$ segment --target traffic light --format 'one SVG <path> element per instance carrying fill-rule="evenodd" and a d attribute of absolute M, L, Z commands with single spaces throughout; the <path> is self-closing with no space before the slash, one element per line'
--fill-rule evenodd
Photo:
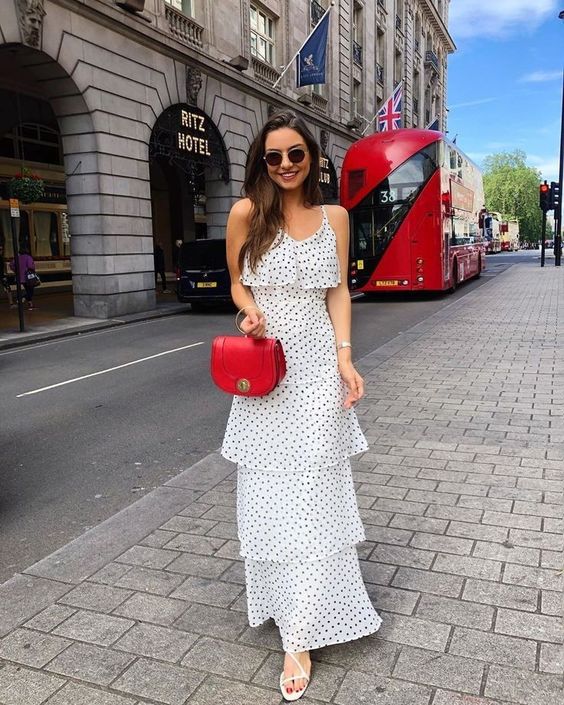
<path fill-rule="evenodd" d="M 546 213 L 546 212 L 552 208 L 550 204 L 551 200 L 551 190 L 546 180 L 544 183 L 540 184 L 539 191 L 539 204 L 542 211 Z"/>
<path fill-rule="evenodd" d="M 560 182 L 551 182 L 550 189 L 550 193 L 549 210 L 553 210 L 558 211 L 561 201 Z"/>

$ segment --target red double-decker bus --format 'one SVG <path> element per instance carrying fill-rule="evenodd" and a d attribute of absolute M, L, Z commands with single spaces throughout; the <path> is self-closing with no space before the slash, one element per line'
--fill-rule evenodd
<path fill-rule="evenodd" d="M 368 293 L 389 291 L 454 290 L 460 282 L 479 275 L 485 267 L 485 248 L 479 226 L 479 212 L 484 202 L 482 179 L 479 169 L 452 143 L 436 130 L 401 129 L 375 134 L 360 140 L 350 147 L 344 159 L 341 180 L 341 203 L 351 214 L 351 255 L 350 286 L 352 291 Z"/>

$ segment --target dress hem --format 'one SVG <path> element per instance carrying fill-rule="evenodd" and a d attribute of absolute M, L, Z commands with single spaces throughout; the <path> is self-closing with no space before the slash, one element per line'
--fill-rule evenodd
<path fill-rule="evenodd" d="M 375 611 L 376 617 L 376 625 L 367 630 L 362 633 L 350 638 L 343 638 L 319 642 L 315 642 L 315 645 L 311 645 L 301 651 L 289 651 L 285 649 L 283 650 L 287 653 L 302 653 L 305 651 L 311 651 L 323 648 L 329 646 L 351 642 L 366 637 L 379 631 L 382 624 L 382 619 Z M 272 619 L 280 631 L 280 626 L 274 617 L 267 617 L 263 621 L 252 623 L 249 619 L 249 626 L 253 628 L 261 626 L 271 619 Z"/>

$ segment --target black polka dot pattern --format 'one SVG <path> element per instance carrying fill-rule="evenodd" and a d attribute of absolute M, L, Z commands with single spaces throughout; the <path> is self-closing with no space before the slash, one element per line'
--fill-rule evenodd
<path fill-rule="evenodd" d="M 251 626 L 258 626 L 272 617 L 280 629 L 284 651 L 295 652 L 307 651 L 329 645 L 346 642 L 365 636 L 378 630 L 382 621 L 375 611 L 367 594 L 360 571 L 356 549 L 352 547 L 317 561 L 288 563 L 249 560 L 245 561 L 249 622 Z"/>
<path fill-rule="evenodd" d="M 258 560 L 277 561 L 316 560 L 327 556 L 365 540 L 364 529 L 358 512 L 351 471 L 349 459 L 334 468 L 284 473 L 272 473 L 238 467 L 237 513 L 239 537 L 241 542 L 241 555 Z M 272 503 L 273 497 L 280 497 L 279 501 Z"/>
<path fill-rule="evenodd" d="M 222 455 L 238 464 L 237 513 L 241 555 L 245 557 L 249 623 L 254 627 L 273 617 L 280 630 L 285 650 L 297 652 L 352 640 L 376 631 L 382 623 L 366 592 L 360 572 L 355 545 L 365 537 L 356 502 L 349 458 L 368 448 L 354 411 L 343 408 L 346 391 L 338 371 L 335 335 L 326 304 L 327 289 L 338 285 L 340 278 L 335 236 L 323 207 L 323 223 L 316 233 L 300 242 L 281 231 L 254 274 L 245 263 L 240 281 L 251 287 L 254 299 L 267 318 L 267 335 L 281 339 L 286 358 L 288 372 L 283 382 L 267 397 L 234 397 L 222 448 Z"/>

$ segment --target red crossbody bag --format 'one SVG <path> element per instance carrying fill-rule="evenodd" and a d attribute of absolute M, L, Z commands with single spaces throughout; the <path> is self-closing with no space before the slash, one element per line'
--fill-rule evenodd
<path fill-rule="evenodd" d="M 286 362 L 281 342 L 274 338 L 264 338 L 260 339 L 244 336 L 218 336 L 213 340 L 211 355 L 211 375 L 214 382 L 220 389 L 229 394 L 245 396 L 263 396 L 269 394 L 282 380 L 286 373 Z"/>

